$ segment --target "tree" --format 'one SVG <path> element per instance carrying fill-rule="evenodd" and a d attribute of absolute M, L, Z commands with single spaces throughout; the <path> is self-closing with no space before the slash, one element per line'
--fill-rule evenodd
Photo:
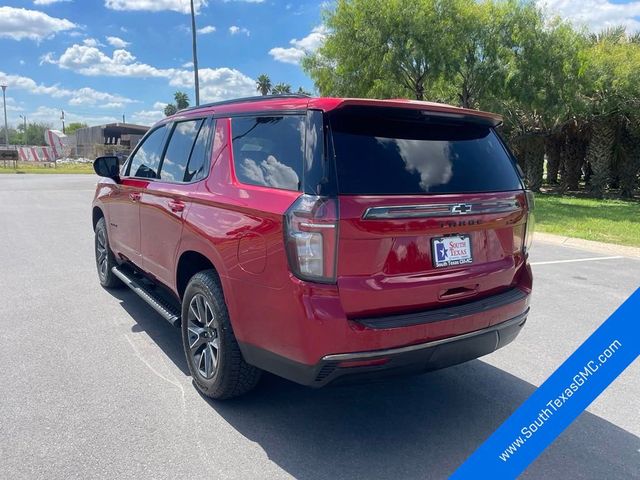
<path fill-rule="evenodd" d="M 23 135 L 21 132 L 23 128 L 20 124 L 18 129 L 12 128 L 14 127 L 9 127 L 7 131 L 10 145 L 18 145 L 23 144 Z M 4 145 L 5 141 L 5 128 L 3 123 L 0 127 L 0 145 Z"/>
<path fill-rule="evenodd" d="M 83 128 L 87 128 L 89 126 L 85 123 L 79 122 L 72 122 L 66 126 L 66 135 L 70 135 L 74 133 L 78 130 Z"/>
<path fill-rule="evenodd" d="M 177 107 L 174 104 L 170 103 L 165 106 L 164 111 L 165 116 L 171 116 L 176 114 L 178 110 L 177 111 Z"/>
<path fill-rule="evenodd" d="M 452 22 L 443 19 L 453 2 L 437 0 L 338 0 L 334 9 L 324 11 L 324 18 L 329 34 L 323 44 L 315 53 L 303 59 L 303 66 L 313 79 L 322 95 L 373 97 L 394 97 L 409 96 L 420 100 L 425 98 L 425 93 L 438 80 L 448 52 L 447 45 L 456 43 L 448 28 Z"/>
<path fill-rule="evenodd" d="M 174 95 L 175 102 L 177 107 L 178 111 L 188 108 L 190 104 L 188 95 L 186 93 L 178 91 Z"/>
<path fill-rule="evenodd" d="M 638 185 L 640 118 L 640 33 L 629 35 L 623 27 L 614 27 L 595 35 L 574 28 L 567 22 L 545 13 L 535 0 L 337 0 L 322 13 L 327 36 L 320 48 L 302 59 L 303 68 L 310 75 L 321 95 L 346 97 L 407 98 L 445 102 L 500 113 L 504 119 L 503 134 L 517 151 L 530 188 L 542 187 L 545 156 L 547 160 L 548 182 L 560 182 L 562 188 L 578 189 L 585 161 L 593 167 L 593 192 L 600 196 L 607 187 L 620 187 L 621 195 L 630 196 Z"/>
<path fill-rule="evenodd" d="M 21 122 L 16 129 L 9 127 L 9 142 L 13 145 L 25 145 L 42 146 L 46 145 L 45 138 L 45 134 L 46 130 L 51 129 L 51 125 L 46 123 L 27 123 L 26 134 L 24 130 L 24 126 Z M 0 132 L 2 140 L 4 137 L 3 128 Z"/>
<path fill-rule="evenodd" d="M 311 95 L 311 93 L 305 90 L 304 90 L 302 86 L 300 86 L 297 91 L 296 93 L 302 95 L 312 96 Z"/>
<path fill-rule="evenodd" d="M 164 109 L 164 113 L 167 117 L 175 114 L 179 111 L 185 109 L 189 107 L 189 98 L 187 94 L 183 92 L 177 91 L 174 95 L 174 99 L 175 103 L 171 103 L 167 105 Z"/>
<path fill-rule="evenodd" d="M 636 142 L 639 137 L 640 123 L 637 113 L 640 106 L 640 44 L 636 43 L 633 35 L 629 37 L 623 27 L 613 27 L 591 36 L 589 45 L 583 53 L 585 60 L 584 74 L 582 79 L 584 86 L 584 96 L 588 100 L 586 112 L 590 133 L 586 159 L 594 172 L 590 187 L 594 195 L 602 196 L 607 188 L 615 184 L 620 187 L 622 196 L 631 196 L 637 184 L 637 166 L 639 153 Z"/>
<path fill-rule="evenodd" d="M 265 74 L 261 74 L 258 78 L 256 84 L 257 89 L 263 96 L 267 95 L 271 92 L 272 86 L 271 80 L 270 80 L 269 76 Z"/>
<path fill-rule="evenodd" d="M 272 87 L 271 93 L 275 95 L 284 94 L 291 94 L 291 87 L 289 84 L 283 83 L 279 83 Z"/>

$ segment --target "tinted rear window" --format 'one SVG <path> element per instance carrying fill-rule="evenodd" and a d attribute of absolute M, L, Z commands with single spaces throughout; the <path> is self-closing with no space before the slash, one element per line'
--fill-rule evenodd
<path fill-rule="evenodd" d="M 354 115 L 346 113 L 337 113 L 331 119 L 339 192 L 344 194 L 398 195 L 407 194 L 487 192 L 515 190 L 522 188 L 514 166 L 495 133 L 489 126 L 467 123 L 446 122 L 429 118 L 410 118 Z"/>
<path fill-rule="evenodd" d="M 291 190 L 300 190 L 302 177 L 304 145 L 305 117 L 297 115 L 284 116 L 245 117 L 232 119 L 234 165 L 237 178 L 241 183 Z"/>

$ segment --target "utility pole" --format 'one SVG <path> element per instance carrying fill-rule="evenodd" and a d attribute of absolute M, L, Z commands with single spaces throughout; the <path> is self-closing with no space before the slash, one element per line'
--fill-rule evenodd
<path fill-rule="evenodd" d="M 63 109 L 61 113 L 61 118 L 60 118 L 62 122 L 62 129 L 63 135 L 65 132 L 65 114 Z"/>
<path fill-rule="evenodd" d="M 7 147 L 9 145 L 8 128 L 7 114 L 6 103 L 6 93 L 7 85 L 0 85 L 2 89 L 3 97 L 4 115 L 5 131 L 5 143 Z"/>
<path fill-rule="evenodd" d="M 23 144 L 26 145 L 27 143 L 27 120 L 26 116 L 20 115 L 20 116 L 23 120 L 24 124 L 23 131 Z"/>
<path fill-rule="evenodd" d="M 195 17 L 194 1 L 190 0 L 191 10 L 192 36 L 193 62 L 194 66 L 195 93 L 195 98 L 196 106 L 199 106 L 200 102 L 199 85 L 198 61 L 197 58 L 197 42 L 196 35 L 197 37 Z"/>

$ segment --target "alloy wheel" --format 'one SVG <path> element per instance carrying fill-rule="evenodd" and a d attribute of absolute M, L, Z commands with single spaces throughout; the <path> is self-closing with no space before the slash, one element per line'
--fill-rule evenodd
<path fill-rule="evenodd" d="M 103 229 L 99 229 L 97 233 L 96 258 L 98 269 L 101 279 L 104 279 L 107 274 L 108 264 L 107 243 L 105 234 Z"/>
<path fill-rule="evenodd" d="M 210 379 L 215 375 L 218 365 L 220 346 L 220 341 L 218 331 L 218 326 L 212 309 L 207 299 L 202 294 L 198 293 L 190 300 L 188 315 L 188 334 L 189 350 L 194 367 L 203 378 Z"/>

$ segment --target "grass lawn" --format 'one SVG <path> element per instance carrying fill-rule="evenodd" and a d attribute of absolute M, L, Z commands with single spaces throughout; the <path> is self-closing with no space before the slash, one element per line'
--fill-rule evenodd
<path fill-rule="evenodd" d="M 0 174 L 14 174 L 19 173 L 40 174 L 93 174 L 94 172 L 93 167 L 91 163 L 78 163 L 74 164 L 71 163 L 67 164 L 61 164 L 54 168 L 53 167 L 35 166 L 20 166 L 16 169 L 12 168 L 5 168 L 0 165 Z"/>
<path fill-rule="evenodd" d="M 588 199 L 542 194 L 536 194 L 536 230 L 543 232 L 603 242 L 640 247 L 640 202 Z"/>

